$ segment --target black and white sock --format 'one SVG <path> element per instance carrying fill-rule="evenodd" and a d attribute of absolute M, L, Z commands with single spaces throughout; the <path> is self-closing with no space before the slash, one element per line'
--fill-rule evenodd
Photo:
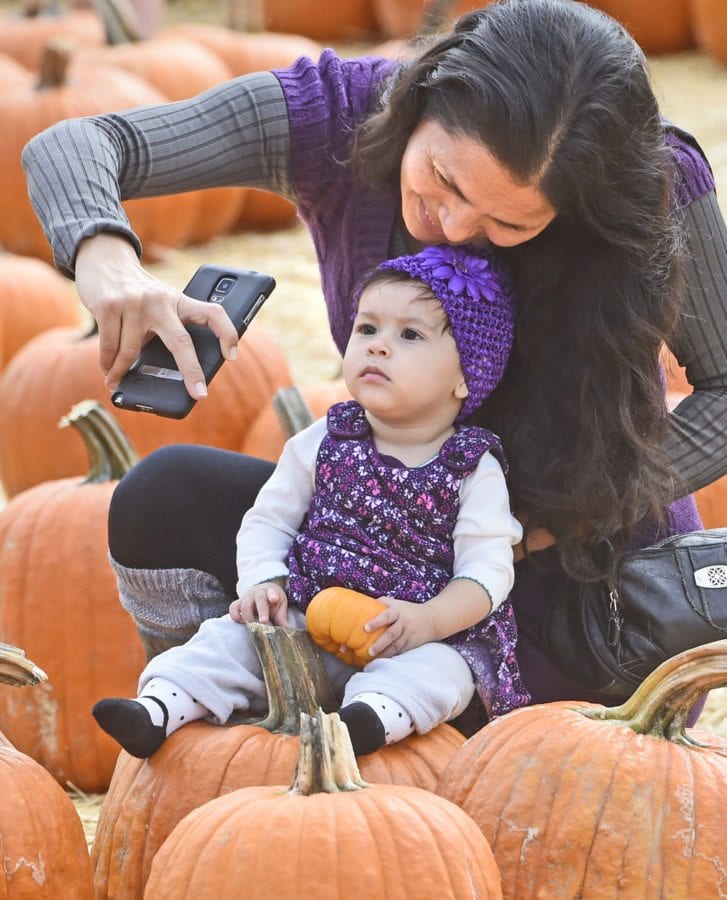
<path fill-rule="evenodd" d="M 99 726 L 118 742 L 129 754 L 139 758 L 147 758 L 157 751 L 169 735 L 183 725 L 208 715 L 209 710 L 176 685 L 162 678 L 153 678 L 145 687 L 141 696 L 133 699 L 119 698 L 107 698 L 96 703 L 92 712 Z"/>
<path fill-rule="evenodd" d="M 386 744 L 396 743 L 414 732 L 414 724 L 406 710 L 396 701 L 380 693 L 368 692 L 356 695 L 339 710 L 339 715 L 348 728 L 355 755 L 362 755 L 374 752 Z"/>

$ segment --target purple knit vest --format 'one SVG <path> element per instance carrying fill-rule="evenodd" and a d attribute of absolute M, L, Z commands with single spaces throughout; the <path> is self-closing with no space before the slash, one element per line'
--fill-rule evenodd
<path fill-rule="evenodd" d="M 327 587 L 342 585 L 375 597 L 386 595 L 413 602 L 424 603 L 443 589 L 452 578 L 454 559 L 453 535 L 459 511 L 459 494 L 462 480 L 474 471 L 484 453 L 491 450 L 505 466 L 499 439 L 487 429 L 463 425 L 444 444 L 435 458 L 422 467 L 410 468 L 381 459 L 372 443 L 369 423 L 361 406 L 353 400 L 332 406 L 327 416 L 328 431 L 320 446 L 316 460 L 315 491 L 307 514 L 288 556 L 290 601 L 304 610 L 316 592 Z M 512 608 L 507 601 L 481 623 L 446 640 L 469 662 L 488 714 L 497 715 L 528 702 L 515 659 L 516 628 Z"/>

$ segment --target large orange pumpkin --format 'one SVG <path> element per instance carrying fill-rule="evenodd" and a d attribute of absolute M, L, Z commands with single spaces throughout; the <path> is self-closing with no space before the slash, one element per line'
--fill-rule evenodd
<path fill-rule="evenodd" d="M 8 496 L 44 481 L 83 473 L 86 467 L 83 449 L 70 433 L 57 431 L 57 420 L 75 403 L 90 396 L 114 413 L 139 454 L 143 456 L 160 446 L 179 442 L 203 444 L 238 451 L 251 422 L 278 389 L 289 384 L 291 378 L 285 357 L 279 346 L 263 327 L 253 322 L 240 343 L 237 360 L 224 363 L 210 386 L 209 396 L 197 404 L 184 420 L 174 420 L 131 411 L 115 411 L 98 366 L 98 336 L 86 330 L 63 328 L 52 329 L 34 338 L 18 351 L 0 377 L 0 479 Z"/>
<path fill-rule="evenodd" d="M 690 0 L 690 8 L 694 33 L 698 47 L 718 61 L 727 65 L 727 9 L 723 0 Z"/>
<path fill-rule="evenodd" d="M 689 0 L 611 0 L 588 0 L 589 4 L 607 13 L 623 24 L 630 32 L 646 53 L 651 54 L 673 53 L 690 48 L 694 43 L 689 5 Z"/>
<path fill-rule="evenodd" d="M 28 197 L 27 184 L 21 166 L 21 151 L 28 140 L 49 126 L 68 117 L 92 115 L 145 104 L 163 102 L 166 98 L 146 82 L 120 69 L 93 64 L 71 63 L 73 49 L 65 44 L 56 43 L 47 46 L 41 77 L 30 86 L 9 85 L 0 95 L 0 115 L 3 125 L 0 135 L 0 195 L 5 206 L 13 214 L 0 217 L 0 244 L 6 249 L 19 254 L 35 256 L 51 261 L 51 252 Z M 184 244 L 191 234 L 197 209 L 197 199 L 191 194 L 129 200 L 125 205 L 134 229 L 145 244 L 176 247 Z"/>
<path fill-rule="evenodd" d="M 315 0 L 262 0 L 262 26 L 272 32 L 284 32 L 304 35 L 313 39 L 326 41 L 335 40 L 353 41 L 369 37 L 376 29 L 375 19 L 371 0 L 343 0 L 323 6 Z"/>
<path fill-rule="evenodd" d="M 41 900 L 48 897 L 63 900 L 90 900 L 93 896 L 91 869 L 81 822 L 69 797 L 42 766 L 13 747 L 0 731 L 0 851 L 3 855 L 0 870 L 0 899 L 5 900 Z M 0 643 L 0 682 L 18 687 L 25 687 L 47 681 L 47 675 L 27 658 L 19 648 Z"/>
<path fill-rule="evenodd" d="M 374 15 L 380 31 L 388 38 L 408 38 L 418 33 L 425 24 L 428 11 L 440 7 L 445 20 L 443 28 L 451 24 L 458 18 L 468 12 L 488 5 L 491 0 L 452 0 L 448 3 L 438 3 L 431 0 L 373 0 Z"/>
<path fill-rule="evenodd" d="M 501 898 L 499 874 L 488 845 L 474 823 L 457 806 L 415 786 L 369 785 L 360 777 L 346 729 L 337 715 L 302 716 L 300 760 L 290 789 L 279 787 L 250 787 L 211 801 L 185 817 L 165 841 L 152 866 L 146 895 L 161 900 L 214 900 L 233 884 L 235 897 L 334 900 L 343 897 L 397 898 L 401 900 L 459 900 L 464 897 Z M 271 838 L 281 848 L 271 859 Z"/>
<path fill-rule="evenodd" d="M 179 821 L 203 803 L 241 787 L 286 783 L 292 778 L 299 752 L 299 712 L 336 708 L 322 683 L 306 632 L 255 624 L 250 627 L 260 654 L 268 689 L 271 713 L 263 724 L 239 724 L 223 727 L 197 721 L 176 731 L 149 760 L 138 760 L 122 751 L 100 815 L 92 852 L 97 899 L 141 896 L 156 852 Z M 358 760 L 364 777 L 372 782 L 414 785 L 431 791 L 452 754 L 465 740 L 452 726 L 443 725 L 426 735 L 415 735 Z"/>
<path fill-rule="evenodd" d="M 54 327 L 81 325 L 81 307 L 70 283 L 48 264 L 38 259 L 0 252 L 0 372 L 17 350 L 37 334 Z"/>
<path fill-rule="evenodd" d="M 684 652 L 659 666 L 624 705 L 616 708 L 566 701 L 521 708 L 485 726 L 456 753 L 441 779 L 436 791 L 462 807 L 479 825 L 492 848 L 501 872 L 504 897 L 516 900 L 533 897 L 716 898 L 724 889 L 724 854 L 727 841 L 727 740 L 684 728 L 685 718 L 697 698 L 711 688 L 727 683 L 727 640 Z"/>
<path fill-rule="evenodd" d="M 41 659 L 50 679 L 31 692 L 0 692 L 0 718 L 13 745 L 43 765 L 64 786 L 68 781 L 84 791 L 99 792 L 108 788 L 119 746 L 98 728 L 90 713 L 93 703 L 106 696 L 133 696 L 145 656 L 133 622 L 119 604 L 117 587 L 107 556 L 106 524 L 110 499 L 117 479 L 132 465 L 135 457 L 110 416 L 96 404 L 80 404 L 67 418 L 84 436 L 92 466 L 86 479 L 70 478 L 43 483 L 13 498 L 0 512 L 0 636 L 27 649 L 33 658 Z"/>
<path fill-rule="evenodd" d="M 180 23 L 163 30 L 161 37 L 183 37 L 197 42 L 218 56 L 235 76 L 268 70 L 289 65 L 302 55 L 317 59 L 322 49 L 320 44 L 304 36 L 304 32 L 283 33 L 263 32 L 240 32 L 225 27 L 202 23 Z"/>
<path fill-rule="evenodd" d="M 31 83 L 34 75 L 24 66 L 12 57 L 0 51 L 0 82 L 4 87 L 12 85 L 28 87 Z"/>

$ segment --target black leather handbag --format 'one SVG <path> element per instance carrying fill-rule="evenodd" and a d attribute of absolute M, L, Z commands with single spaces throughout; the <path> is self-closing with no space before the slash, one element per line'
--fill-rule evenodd
<path fill-rule="evenodd" d="M 669 537 L 655 545 L 625 553 L 616 565 L 616 575 L 613 581 L 578 584 L 556 597 L 543 625 L 544 644 L 556 662 L 589 689 L 624 700 L 663 661 L 686 649 L 727 637 L 727 527 L 686 533 Z"/>

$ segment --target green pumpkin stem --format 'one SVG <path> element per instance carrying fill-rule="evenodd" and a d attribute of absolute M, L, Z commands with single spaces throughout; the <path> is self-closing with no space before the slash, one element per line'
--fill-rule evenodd
<path fill-rule="evenodd" d="M 306 631 L 263 624 L 254 622 L 246 624 L 260 661 L 267 690 L 269 712 L 265 718 L 254 723 L 272 732 L 294 735 L 299 734 L 301 713 L 315 714 L 319 707 L 328 712 L 337 709 L 337 704 L 327 676 L 320 660 L 320 652 Z"/>
<path fill-rule="evenodd" d="M 356 791 L 370 786 L 361 777 L 351 743 L 347 728 L 336 713 L 328 715 L 318 709 L 313 716 L 301 712 L 300 721 L 300 734 L 301 744 L 299 761 L 288 794 L 307 796 L 318 793 L 332 793 Z"/>
<path fill-rule="evenodd" d="M 47 680 L 48 676 L 42 669 L 25 656 L 25 652 L 20 648 L 4 643 L 0 643 L 0 682 L 14 686 L 25 686 L 38 684 Z"/>
<path fill-rule="evenodd" d="M 67 83 L 69 65 L 75 49 L 73 41 L 64 37 L 56 37 L 48 41 L 44 49 L 39 70 L 39 79 L 36 90 L 54 89 L 62 86 Z"/>
<path fill-rule="evenodd" d="M 272 404 L 284 434 L 286 438 L 290 438 L 313 423 L 314 417 L 305 399 L 297 387 L 289 386 L 278 390 L 272 398 Z"/>
<path fill-rule="evenodd" d="M 138 457 L 116 420 L 101 404 L 94 400 L 84 400 L 74 405 L 68 414 L 60 420 L 59 427 L 73 426 L 80 432 L 86 447 L 90 465 L 88 474 L 82 484 L 103 483 L 120 479 L 138 461 Z"/>
<path fill-rule="evenodd" d="M 610 708 L 582 709 L 578 710 L 586 717 L 618 725 L 625 725 L 637 733 L 659 737 L 677 743 L 702 746 L 698 741 L 685 732 L 687 716 L 695 703 L 709 690 L 727 684 L 727 639 L 689 649 L 667 660 L 646 678 L 629 699 L 620 706 Z"/>

